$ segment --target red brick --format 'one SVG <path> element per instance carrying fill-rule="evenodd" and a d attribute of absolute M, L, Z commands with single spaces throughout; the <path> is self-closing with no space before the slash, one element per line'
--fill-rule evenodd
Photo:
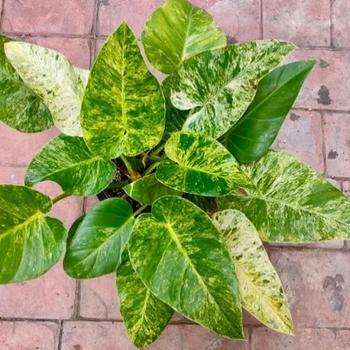
<path fill-rule="evenodd" d="M 84 322 L 64 322 L 62 345 L 62 350 L 84 349 L 85 350 L 132 350 L 136 349 L 130 342 L 126 336 L 124 327 L 121 323 L 103 322 Z M 231 341 L 213 334 L 201 327 L 193 325 L 169 325 L 159 340 L 147 349 L 152 350 L 176 350 L 180 349 L 193 350 L 205 349 L 216 350 L 248 350 L 249 348 L 248 342 L 238 341 Z"/>
<path fill-rule="evenodd" d="M 336 177 L 350 177 L 350 114 L 343 114 L 327 113 L 324 117 L 325 148 L 326 152 L 326 156 L 327 172 L 329 176 Z"/>
<path fill-rule="evenodd" d="M 0 324 L 0 342 L 2 350 L 57 350 L 59 328 L 57 323 L 50 322 L 12 322 L 2 321 Z"/>
<path fill-rule="evenodd" d="M 350 332 L 346 330 L 342 331 L 335 331 L 328 329 L 300 329 L 296 331 L 295 337 L 288 336 L 279 334 L 262 328 L 253 329 L 252 338 L 252 346 L 251 350 L 308 350 L 344 350 L 349 349 L 349 344 L 348 340 L 350 335 Z"/>
<path fill-rule="evenodd" d="M 293 155 L 297 158 L 305 162 L 315 168 L 318 172 L 323 173 L 324 171 L 323 151 L 322 142 L 322 122 L 321 115 L 316 112 L 292 111 L 286 119 L 274 145 L 275 148 L 285 150 Z"/>
<path fill-rule="evenodd" d="M 69 59 L 71 63 L 77 66 L 82 68 L 89 69 L 90 65 L 90 51 L 89 44 L 88 40 L 76 38 L 73 39 L 69 38 L 62 38 L 56 37 L 52 38 L 46 38 L 36 37 L 34 38 L 30 38 L 30 41 L 38 45 L 50 48 L 56 50 L 65 55 Z"/>
<path fill-rule="evenodd" d="M 343 184 L 343 191 L 349 198 L 350 196 L 350 181 L 344 181 Z"/>
<path fill-rule="evenodd" d="M 350 11 L 350 2 L 347 0 L 337 0 L 333 2 L 332 20 L 333 24 L 333 42 L 336 47 L 350 47 L 350 29 L 349 25 Z"/>
<path fill-rule="evenodd" d="M 350 110 L 350 89 L 346 88 L 350 79 L 350 52 L 348 51 L 317 50 L 299 49 L 289 56 L 287 61 L 291 61 L 307 59 L 315 59 L 319 62 L 308 78 L 304 86 L 303 91 L 296 104 L 296 107 L 319 109 Z"/>
<path fill-rule="evenodd" d="M 80 316 L 86 318 L 110 319 L 117 320 L 121 320 L 121 316 L 119 310 L 118 295 L 116 289 L 115 274 L 110 274 L 110 275 L 88 280 L 81 281 Z"/>
<path fill-rule="evenodd" d="M 58 134 L 57 129 L 53 128 L 44 132 L 33 134 L 22 133 L 11 128 L 0 122 L 0 165 L 13 165 L 17 166 L 20 165 L 24 166 L 29 164 L 31 160 L 38 151 L 54 137 Z"/>
<path fill-rule="evenodd" d="M 296 250 L 292 249 L 286 250 L 274 248 L 270 250 L 271 260 L 279 274 L 284 285 L 289 301 L 294 321 L 296 327 L 331 327 L 333 328 L 350 326 L 350 305 L 347 301 L 347 297 L 350 292 L 350 256 L 347 251 L 316 250 L 317 249 Z"/>
<path fill-rule="evenodd" d="M 50 1 L 52 0 L 26 0 L 24 1 L 6 1 L 4 8 L 4 20 L 1 30 L 7 32 L 45 33 L 85 34 L 89 34 L 93 23 L 94 1 L 90 0 Z"/>
<path fill-rule="evenodd" d="M 330 45 L 330 0 L 324 0 L 290 1 L 280 0 L 273 1 L 263 1 L 263 15 L 264 37 L 269 38 L 283 39 L 291 41 L 299 45 L 310 46 L 326 46 Z"/>
<path fill-rule="evenodd" d="M 40 278 L 35 280 L 22 283 L 6 285 L 0 286 L 0 317 L 7 318 L 21 318 L 44 319 L 68 319 L 72 317 L 73 313 L 75 294 L 75 281 L 66 276 L 62 268 L 62 264 L 58 264 L 46 274 Z"/>

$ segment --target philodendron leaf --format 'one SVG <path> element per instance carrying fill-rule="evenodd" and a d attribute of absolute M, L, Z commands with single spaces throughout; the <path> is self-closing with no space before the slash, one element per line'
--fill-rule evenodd
<path fill-rule="evenodd" d="M 23 132 L 39 132 L 47 129 L 52 126 L 52 118 L 50 112 L 39 95 L 34 92 L 21 78 L 5 56 L 4 45 L 12 40 L 8 38 L 0 35 L 0 120 L 11 127 Z"/>
<path fill-rule="evenodd" d="M 0 270 L 0 283 L 18 282 L 33 279 L 47 272 L 60 258 L 64 250 L 67 233 L 62 223 L 55 219 L 45 216 L 52 208 L 52 202 L 50 198 L 36 191 L 26 187 L 10 185 L 0 185 L 0 253 L 1 257 Z"/>
<path fill-rule="evenodd" d="M 147 57 L 152 64 L 163 73 L 171 73 L 186 59 L 208 50 L 224 47 L 226 44 L 226 38 L 225 34 L 214 22 L 211 16 L 203 10 L 194 6 L 188 0 L 167 0 L 160 8 L 155 11 L 146 23 L 142 36 L 142 40 Z"/>
<path fill-rule="evenodd" d="M 121 261 L 122 254 L 128 241 L 133 225 L 134 220 L 132 208 L 128 202 L 123 199 L 118 199 L 114 198 L 103 201 L 96 205 L 81 221 L 79 225 L 74 227 L 74 231 L 70 237 L 68 243 L 66 255 L 64 259 L 64 270 L 71 276 L 75 278 L 93 278 L 117 271 L 117 269 Z"/>
<path fill-rule="evenodd" d="M 128 194 L 128 196 L 142 204 L 146 204 L 151 205 L 154 201 L 163 196 L 168 195 L 173 195 L 182 194 L 177 191 L 164 185 L 156 179 L 155 174 L 151 174 L 133 182 L 124 187 L 124 191 Z"/>
<path fill-rule="evenodd" d="M 243 338 L 240 300 L 237 279 L 229 253 L 216 228 L 207 214 L 190 202 L 177 196 L 167 196 L 159 199 L 152 205 L 152 214 L 143 214 L 137 218 L 129 244 L 129 254 L 133 267 L 144 283 L 152 292 L 155 296 L 188 318 L 224 336 L 231 338 Z"/>
<path fill-rule="evenodd" d="M 265 77 L 259 84 L 255 98 L 244 115 L 236 125 L 224 136 L 223 143 L 239 162 L 244 163 L 253 161 L 258 159 L 266 153 L 274 141 L 285 118 L 296 99 L 304 81 L 316 62 L 314 60 L 294 62 L 277 68 Z"/>
<path fill-rule="evenodd" d="M 267 253 L 263 245 L 258 233 L 252 223 L 248 220 L 244 214 L 236 210 L 228 209 L 214 214 L 213 219 L 219 230 L 223 235 L 234 263 L 237 276 L 239 283 L 242 306 L 261 322 L 276 331 L 288 334 L 293 334 L 293 325 L 286 295 L 278 275 L 270 261 Z"/>
<path fill-rule="evenodd" d="M 31 162 L 26 172 L 25 181 L 26 185 L 30 186 L 43 181 L 50 180 L 59 184 L 66 193 L 85 196 L 95 195 L 99 193 L 111 183 L 116 173 L 116 168 L 114 163 L 108 159 L 103 159 L 102 157 L 91 154 L 84 141 L 83 138 L 68 136 L 61 134 L 44 147 L 34 158 Z"/>
<path fill-rule="evenodd" d="M 93 153 L 111 158 L 115 158 L 121 155 L 130 156 L 135 156 L 157 145 L 161 139 L 164 131 L 165 109 L 165 104 L 160 85 L 156 79 L 149 71 L 143 60 L 136 38 L 127 25 L 123 23 L 107 40 L 99 54 L 91 72 L 82 107 L 81 119 L 84 136 L 88 146 Z"/>
<path fill-rule="evenodd" d="M 232 45 L 219 50 L 207 51 L 189 59 L 170 77 L 171 95 L 172 105 L 181 110 L 189 111 L 189 115 L 182 129 L 192 131 L 203 132 L 214 138 L 220 137 L 238 122 L 254 98 L 259 81 L 268 73 L 279 64 L 284 57 L 294 49 L 294 45 L 285 41 L 267 40 Z"/>
<path fill-rule="evenodd" d="M 221 196 L 229 193 L 238 186 L 249 186 L 249 180 L 240 169 L 238 163 L 234 158 L 219 142 L 199 133 L 193 133 L 179 132 L 173 134 L 166 144 L 165 149 L 166 154 L 173 162 L 167 161 L 160 164 L 157 171 L 156 176 L 159 181 L 165 185 L 180 191 L 205 196 Z"/>
<path fill-rule="evenodd" d="M 244 188 L 226 197 L 218 198 L 219 209 L 237 209 L 243 212 L 254 225 L 258 231 L 262 240 L 274 242 L 293 242 L 297 243 L 336 239 L 345 239 L 350 237 L 350 202 L 341 192 L 320 176 L 311 168 L 284 152 L 270 151 L 260 160 L 241 167 L 251 179 L 253 185 L 250 189 Z"/>
<path fill-rule="evenodd" d="M 64 133 L 71 136 L 82 136 L 79 118 L 82 99 L 87 82 L 89 71 L 75 67 L 61 54 L 54 50 L 32 44 L 21 42 L 11 42 L 5 44 L 5 51 L 8 58 L 25 83 L 36 93 L 41 97 L 51 112 L 55 126 Z"/>
<path fill-rule="evenodd" d="M 119 295 L 120 309 L 121 314 L 130 339 L 138 348 L 143 348 L 154 342 L 160 335 L 170 320 L 174 312 L 168 305 L 164 303 L 154 296 L 148 288 L 144 284 L 132 267 L 128 254 L 124 254 L 123 261 L 119 267 L 117 273 L 117 283 Z"/>

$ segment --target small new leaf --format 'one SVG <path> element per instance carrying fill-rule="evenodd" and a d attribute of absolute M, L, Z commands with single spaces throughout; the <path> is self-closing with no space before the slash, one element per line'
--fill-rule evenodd
<path fill-rule="evenodd" d="M 31 162 L 26 172 L 25 181 L 26 185 L 31 186 L 40 182 L 50 180 L 59 184 L 65 193 L 74 195 L 89 196 L 98 194 L 110 184 L 115 176 L 116 168 L 113 162 L 91 154 L 84 141 L 83 138 L 68 136 L 61 134 L 44 147 L 34 158 Z"/>
<path fill-rule="evenodd" d="M 271 263 L 258 233 L 252 223 L 248 220 L 244 214 L 236 210 L 228 209 L 214 214 L 213 219 L 219 230 L 223 235 L 234 263 L 237 276 L 239 283 L 242 306 L 261 322 L 272 329 L 279 332 L 289 334 L 293 334 L 293 326 L 287 299 L 281 282 L 276 271 Z"/>

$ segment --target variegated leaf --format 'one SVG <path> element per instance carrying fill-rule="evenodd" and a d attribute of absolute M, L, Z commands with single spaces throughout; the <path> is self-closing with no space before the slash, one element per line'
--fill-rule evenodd
<path fill-rule="evenodd" d="M 319 175 L 311 168 L 284 152 L 270 151 L 258 161 L 241 167 L 252 181 L 252 188 L 243 188 L 226 197 L 218 198 L 219 209 L 237 209 L 243 212 L 254 225 L 258 231 L 262 240 L 274 242 L 294 242 L 298 243 L 337 239 L 346 239 L 350 237 L 350 201 L 337 189 Z"/>
<path fill-rule="evenodd" d="M 34 158 L 31 162 L 26 172 L 25 181 L 26 185 L 31 186 L 40 182 L 50 180 L 59 184 L 65 193 L 84 196 L 96 195 L 108 186 L 112 181 L 116 173 L 116 169 L 115 165 L 112 161 L 104 159 L 102 157 L 91 154 L 84 141 L 83 138 L 68 136 L 61 134 L 44 147 Z"/>
<path fill-rule="evenodd" d="M 50 128 L 53 124 L 50 112 L 39 95 L 34 92 L 21 78 L 8 60 L 5 54 L 4 47 L 5 44 L 11 41 L 9 38 L 0 35 L 0 120 L 9 126 L 23 132 L 39 132 Z"/>
<path fill-rule="evenodd" d="M 225 34 L 215 23 L 210 15 L 202 9 L 192 5 L 188 0 L 167 0 L 160 8 L 156 10 L 148 20 L 145 26 L 142 36 L 142 40 L 146 54 L 150 62 L 158 69 L 164 73 L 171 73 L 185 60 L 202 52 L 212 49 L 220 48 L 226 46 L 226 38 Z"/>
<path fill-rule="evenodd" d="M 165 145 L 165 150 L 166 154 L 173 162 L 166 161 L 159 165 L 156 175 L 157 179 L 162 183 L 181 192 L 185 192 L 210 197 L 226 195 L 238 186 L 248 186 L 249 180 L 240 169 L 238 164 L 234 158 L 221 144 L 207 136 L 196 133 L 191 133 L 179 132 L 173 134 Z"/>
<path fill-rule="evenodd" d="M 123 23 L 107 40 L 100 52 L 92 69 L 83 102 L 81 118 L 84 136 L 88 146 L 93 153 L 111 158 L 115 158 L 121 155 L 130 156 L 135 156 L 157 145 L 161 139 L 164 131 L 165 111 L 165 102 L 159 83 L 148 70 L 143 60 L 136 38 L 127 25 Z"/>
<path fill-rule="evenodd" d="M 5 51 L 8 58 L 25 83 L 36 93 L 41 97 L 51 112 L 55 126 L 64 133 L 71 136 L 82 136 L 79 118 L 82 100 L 87 82 L 89 71 L 75 67 L 61 54 L 54 50 L 32 44 L 21 42 L 10 42 L 5 45 Z"/>
<path fill-rule="evenodd" d="M 234 125 L 238 122 L 252 101 L 256 92 L 257 85 L 262 78 L 280 63 L 282 59 L 294 49 L 294 45 L 285 41 L 267 40 L 232 45 L 222 49 L 205 52 L 189 59 L 170 77 L 171 95 L 172 105 L 181 110 L 189 111 L 189 115 L 182 129 L 192 131 L 203 132 L 214 138 L 220 137 Z"/>
<path fill-rule="evenodd" d="M 234 263 L 237 276 L 239 283 L 242 306 L 261 322 L 272 329 L 279 332 L 289 334 L 293 334 L 293 325 L 286 295 L 278 275 L 270 261 L 259 235 L 252 223 L 248 220 L 244 214 L 236 210 L 228 209 L 214 214 L 213 217 L 214 222 L 223 235 Z"/>
<path fill-rule="evenodd" d="M 166 196 L 157 200 L 152 207 L 152 214 L 143 214 L 137 218 L 129 243 L 129 254 L 133 267 L 144 283 L 152 292 L 155 296 L 188 318 L 224 336 L 231 338 L 243 338 L 240 300 L 237 280 L 230 255 L 216 228 L 207 214 L 190 202 L 178 196 Z"/>
<path fill-rule="evenodd" d="M 117 273 L 117 283 L 119 295 L 120 309 L 121 314 L 130 339 L 138 348 L 143 348 L 154 342 L 160 335 L 170 320 L 174 312 L 168 305 L 164 303 L 154 296 L 148 288 L 144 284 L 132 267 L 128 254 L 124 254 L 123 261 L 119 267 Z"/>
<path fill-rule="evenodd" d="M 121 262 L 122 255 L 130 236 L 134 221 L 133 213 L 131 205 L 123 199 L 117 198 L 105 200 L 99 203 L 73 226 L 67 246 L 67 251 L 64 260 L 64 270 L 71 276 L 75 278 L 93 278 L 117 271 L 117 269 Z"/>
<path fill-rule="evenodd" d="M 52 202 L 50 198 L 45 195 L 26 187 L 10 185 L 0 185 L 0 253 L 1 257 L 0 270 L 0 283 L 18 282 L 33 279 L 47 272 L 60 258 L 64 251 L 67 233 L 62 223 L 56 219 L 45 216 L 52 209 Z"/>
<path fill-rule="evenodd" d="M 140 179 L 133 182 L 129 184 L 123 188 L 128 195 L 128 196 L 142 204 L 146 204 L 151 205 L 154 201 L 163 196 L 168 195 L 175 195 L 180 193 L 166 186 L 165 186 L 156 179 L 155 174 L 150 174 L 152 175 L 145 176 Z"/>

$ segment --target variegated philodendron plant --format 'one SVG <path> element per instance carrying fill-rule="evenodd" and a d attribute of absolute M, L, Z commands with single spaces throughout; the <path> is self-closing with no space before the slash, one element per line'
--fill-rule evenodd
<path fill-rule="evenodd" d="M 296 46 L 286 41 L 266 40 L 227 45 L 225 34 L 206 12 L 185 0 L 168 0 L 148 18 L 142 34 L 143 49 L 150 63 L 167 77 L 160 83 L 150 72 L 141 53 L 140 45 L 128 25 L 124 23 L 107 39 L 90 72 L 73 66 L 62 54 L 46 48 L 1 37 L 0 58 L 0 121 L 23 132 L 39 132 L 54 126 L 62 132 L 35 155 L 27 170 L 24 186 L 0 185 L 0 283 L 19 282 L 35 278 L 45 273 L 64 256 L 64 268 L 68 275 L 78 279 L 93 278 L 111 273 L 116 273 L 121 312 L 130 338 L 137 347 L 143 348 L 157 339 L 175 312 L 227 338 L 242 339 L 242 307 L 267 326 L 278 332 L 293 334 L 293 326 L 285 292 L 263 246 L 263 242 L 290 242 L 297 243 L 350 238 L 350 203 L 342 193 L 308 166 L 284 152 L 269 150 L 305 79 L 316 62 L 311 60 L 279 65 Z M 68 196 L 94 196 L 103 193 L 106 198 L 77 220 L 68 233 L 60 221 L 49 216 L 52 205 Z M 63 193 L 52 199 L 31 187 L 46 180 L 57 182 Z"/>

